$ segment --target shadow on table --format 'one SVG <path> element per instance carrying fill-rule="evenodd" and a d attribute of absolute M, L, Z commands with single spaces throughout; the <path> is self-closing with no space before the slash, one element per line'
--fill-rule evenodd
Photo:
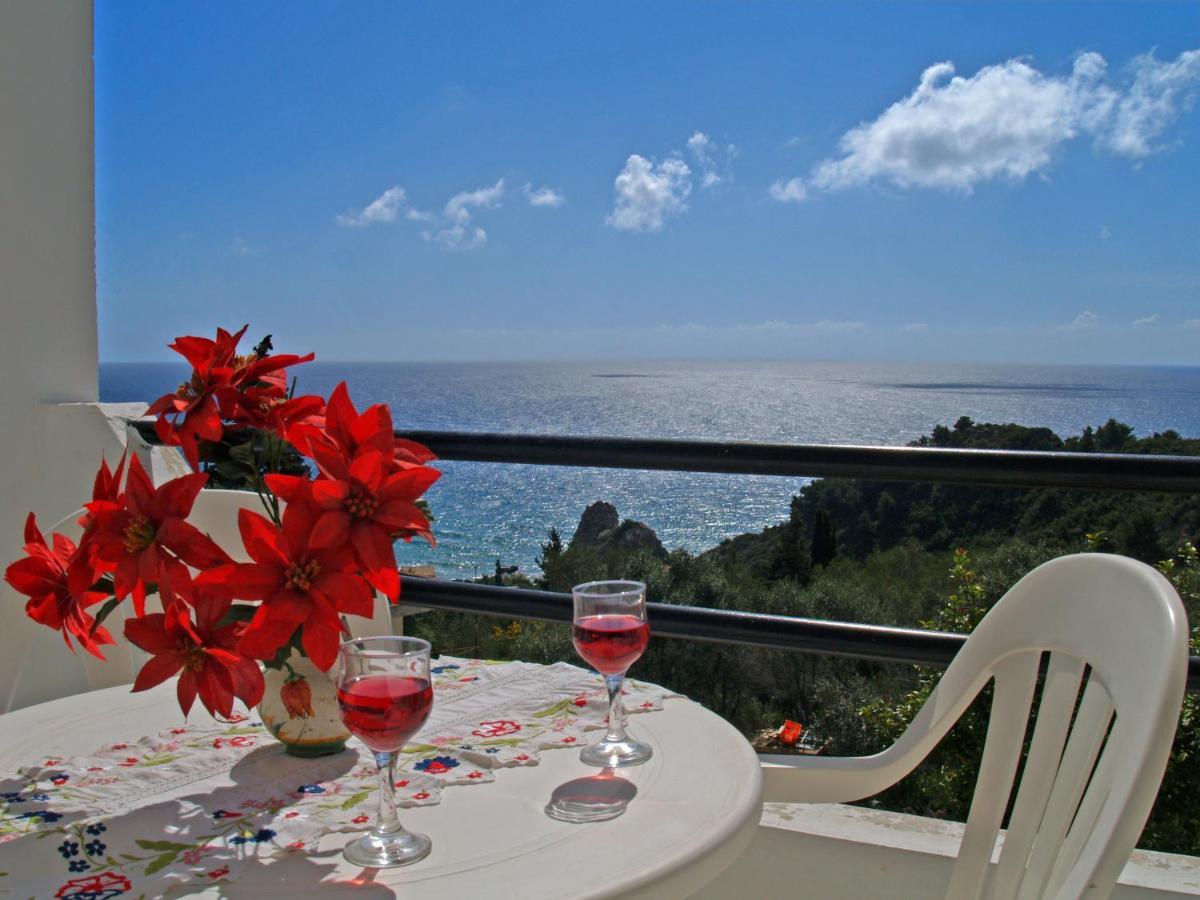
<path fill-rule="evenodd" d="M 294 849 L 276 830 L 277 826 L 257 818 L 263 808 L 278 808 L 285 817 L 290 807 L 308 797 L 303 788 L 341 778 L 361 763 L 357 753 L 347 752 L 315 759 L 300 759 L 286 755 L 281 745 L 269 744 L 247 753 L 227 774 L 233 783 L 154 802 L 151 785 L 145 805 L 103 818 L 103 827 L 82 839 L 94 841 L 113 864 L 115 853 L 144 869 L 147 876 L 169 869 L 175 874 L 183 866 L 193 874 L 190 882 L 171 884 L 166 896 L 191 896 L 202 892 L 223 897 L 253 897 L 305 893 L 318 889 L 322 895 L 392 898 L 396 894 L 387 886 L 375 883 L 376 871 L 368 869 L 351 878 L 334 874 L 341 857 L 340 849 L 314 852 L 280 852 Z M 22 867 L 14 863 L 20 848 L 41 835 L 32 834 L 2 846 L 6 864 L 0 868 L 11 869 L 19 886 Z M 71 869 L 63 877 L 100 870 L 88 869 L 93 851 L 76 847 L 74 853 L 85 866 Z M 227 823 L 245 822 L 244 830 L 229 838 Z M 63 813 L 56 824 L 66 825 L 74 819 Z"/>
<path fill-rule="evenodd" d="M 379 870 L 365 868 L 358 876 L 351 878 L 330 878 L 341 856 L 341 850 L 329 850 L 321 853 L 275 860 L 269 865 L 248 865 L 235 881 L 210 884 L 192 883 L 174 888 L 165 895 L 170 898 L 192 896 L 205 892 L 223 898 L 255 898 L 268 896 L 308 895 L 319 889 L 320 897 L 393 898 L 398 895 L 391 887 L 374 882 Z"/>
<path fill-rule="evenodd" d="M 350 749 L 328 756 L 312 758 L 293 757 L 284 752 L 282 744 L 265 744 L 244 755 L 229 771 L 229 778 L 237 785 L 248 785 L 261 786 L 281 783 L 285 785 L 331 781 L 347 774 L 360 762 L 358 754 Z"/>
<path fill-rule="evenodd" d="M 613 768 L 606 768 L 596 775 L 572 779 L 555 788 L 545 809 L 546 815 L 557 820 L 572 823 L 583 823 L 603 821 L 615 818 L 623 814 L 637 793 L 637 786 L 617 774 Z"/>

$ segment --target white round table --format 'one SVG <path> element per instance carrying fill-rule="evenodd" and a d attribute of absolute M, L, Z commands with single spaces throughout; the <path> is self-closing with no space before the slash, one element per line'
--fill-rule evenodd
<path fill-rule="evenodd" d="M 353 894 L 358 897 L 462 898 L 565 898 L 640 897 L 662 899 L 688 896 L 722 872 L 747 846 L 761 817 L 761 765 L 747 741 L 729 723 L 690 700 L 667 700 L 661 712 L 630 717 L 630 732 L 654 746 L 654 758 L 644 765 L 618 770 L 638 790 L 623 815 L 605 822 L 570 824 L 551 819 L 543 811 L 556 786 L 596 773 L 569 748 L 543 751 L 539 765 L 504 771 L 492 785 L 447 791 L 439 805 L 400 810 L 405 826 L 430 834 L 435 848 L 428 859 L 407 868 L 364 871 L 343 861 L 339 849 L 352 834 L 326 834 L 316 854 L 274 860 L 198 894 L 195 885 L 186 890 L 188 896 L 255 897 Z M 65 755 L 89 753 L 101 744 L 156 733 L 181 722 L 173 681 L 138 695 L 121 686 L 65 698 L 0 715 L 0 774 L 7 774 L 50 753 Z M 206 714 L 197 706 L 192 719 Z"/>

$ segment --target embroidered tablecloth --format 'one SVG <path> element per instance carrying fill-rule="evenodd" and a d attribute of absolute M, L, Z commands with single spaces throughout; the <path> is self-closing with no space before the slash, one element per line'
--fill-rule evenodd
<path fill-rule="evenodd" d="M 160 895 L 172 885 L 209 883 L 236 878 L 243 864 L 266 857 L 315 851 L 321 835 L 335 831 L 366 831 L 377 810 L 377 774 L 371 753 L 353 739 L 346 752 L 319 759 L 291 758 L 256 719 L 236 716 L 233 722 L 196 721 L 124 743 L 109 744 L 86 756 L 40 759 L 0 780 L 0 896 L 93 900 Z M 488 783 L 504 768 L 537 764 L 540 750 L 583 746 L 586 732 L 604 727 L 607 698 L 599 676 L 563 662 L 548 666 L 519 662 L 494 662 L 441 657 L 432 668 L 436 700 L 429 720 L 397 763 L 397 799 L 404 807 L 439 803 L 445 787 Z M 659 710 L 667 693 L 655 686 L 628 680 L 624 703 L 630 713 Z"/>

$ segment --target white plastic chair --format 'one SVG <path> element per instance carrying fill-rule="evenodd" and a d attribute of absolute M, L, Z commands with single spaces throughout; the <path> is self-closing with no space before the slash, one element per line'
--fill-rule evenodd
<path fill-rule="evenodd" d="M 243 508 L 262 513 L 264 508 L 254 492 L 213 489 L 205 489 L 198 494 L 188 521 L 200 530 L 206 533 L 236 561 L 247 562 L 238 526 L 238 510 Z M 116 645 L 102 647 L 106 660 L 101 662 L 82 650 L 76 652 L 86 684 L 82 689 L 89 690 L 131 683 L 146 658 L 145 654 L 122 637 L 125 619 L 131 611 L 130 603 L 123 603 L 114 609 L 104 623 L 117 641 Z M 375 612 L 370 620 L 355 615 L 347 617 L 353 636 L 363 637 L 393 633 L 391 610 L 386 597 L 377 593 L 375 597 Z M 84 514 L 82 508 L 51 527 L 50 532 L 63 534 L 76 542 L 80 535 L 78 520 Z"/>
<path fill-rule="evenodd" d="M 946 896 L 953 899 L 1107 898 L 1132 851 L 1150 811 L 1164 771 L 1180 710 L 1187 672 L 1188 628 L 1184 609 L 1174 589 L 1160 573 L 1137 561 L 1112 555 L 1080 554 L 1049 561 L 1026 576 L 999 601 L 973 632 L 907 730 L 889 749 L 871 757 L 845 758 L 764 756 L 764 800 L 780 802 L 849 802 L 877 794 L 911 772 L 947 732 L 989 680 L 995 683 L 985 747 L 968 819 Z M 998 863 L 990 865 L 1017 771 L 1044 653 L 1049 656 L 1029 750 Z"/>

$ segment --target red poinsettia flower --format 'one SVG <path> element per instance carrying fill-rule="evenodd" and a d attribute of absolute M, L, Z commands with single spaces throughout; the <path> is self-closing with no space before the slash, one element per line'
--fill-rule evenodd
<path fill-rule="evenodd" d="M 331 394 L 326 408 L 325 427 L 323 437 L 335 444 L 345 458 L 353 458 L 361 450 L 374 450 L 382 454 L 391 466 L 403 468 L 422 465 L 437 458 L 428 448 L 417 442 L 396 437 L 389 408 L 384 404 L 375 404 L 359 415 L 350 399 L 345 382 L 340 382 Z M 320 441 L 314 439 L 311 443 L 314 449 Z"/>
<path fill-rule="evenodd" d="M 392 546 L 397 537 L 410 540 L 414 534 L 434 543 L 428 520 L 415 503 L 441 473 L 424 465 L 388 471 L 388 458 L 373 450 L 361 451 L 350 461 L 328 444 L 313 446 L 322 477 L 311 483 L 293 476 L 267 476 L 267 483 L 275 493 L 289 503 L 312 502 L 320 512 L 312 534 L 312 545 L 319 548 L 334 547 L 349 543 L 365 579 L 393 602 L 398 602 L 400 582 Z"/>
<path fill-rule="evenodd" d="M 143 615 L 146 584 L 159 582 L 169 569 L 182 569 L 180 562 L 202 569 L 229 562 L 229 557 L 215 542 L 186 521 L 196 497 L 209 476 L 202 473 L 179 477 L 156 489 L 136 457 L 130 460 L 126 490 L 118 502 L 95 501 L 86 505 L 94 521 L 88 536 L 96 564 L 111 567 L 114 575 L 114 593 L 118 600 L 133 592 L 136 614 Z"/>
<path fill-rule="evenodd" d="M 373 608 L 371 587 L 354 573 L 353 557 L 347 545 L 320 548 L 313 545 L 312 537 L 317 518 L 315 510 L 305 502 L 290 503 L 284 511 L 281 530 L 259 514 L 246 509 L 239 510 L 239 527 L 250 563 L 231 563 L 200 574 L 196 584 L 212 585 L 239 599 L 262 602 L 244 634 L 240 646 L 241 652 L 259 659 L 272 659 L 299 626 L 305 652 L 320 669 L 328 670 L 336 659 L 341 633 L 340 612 L 370 617 Z"/>
<path fill-rule="evenodd" d="M 84 514 L 77 521 L 83 532 L 77 550 L 72 558 L 69 570 L 69 584 L 72 592 L 78 594 L 90 589 L 100 574 L 106 574 L 105 567 L 94 560 L 92 544 L 94 520 L 91 512 L 85 508 Z M 93 484 L 92 501 L 116 503 L 121 502 L 124 470 L 128 453 L 123 453 L 115 470 L 110 470 L 103 456 Z"/>
<path fill-rule="evenodd" d="M 127 450 L 122 455 L 115 470 L 109 470 L 106 459 L 102 458 L 101 465 L 94 480 L 92 497 L 93 501 L 103 501 L 117 502 L 120 498 L 122 486 L 122 478 L 127 457 Z"/>
<path fill-rule="evenodd" d="M 256 387 L 269 376 L 280 372 L 287 367 L 312 360 L 314 355 L 301 356 L 286 354 L 271 356 L 237 355 L 237 345 L 249 326 L 244 327 L 234 334 L 218 327 L 216 340 L 192 336 L 181 336 L 169 347 L 184 356 L 193 368 L 192 376 L 173 393 L 162 396 L 149 407 L 146 414 L 157 416 L 156 431 L 165 444 L 181 447 L 190 464 L 195 468 L 199 463 L 199 440 L 218 441 L 223 437 L 222 418 L 231 418 L 237 392 Z"/>
<path fill-rule="evenodd" d="M 76 545 L 63 535 L 53 534 L 52 545 L 47 544 L 32 512 L 27 517 L 24 536 L 26 556 L 6 567 L 5 579 L 14 589 L 30 598 L 26 605 L 26 614 L 35 621 L 61 631 L 68 647 L 75 652 L 69 636 L 74 635 L 81 646 L 99 659 L 105 659 L 98 646 L 115 643 L 108 631 L 101 625 L 93 629 L 94 617 L 85 610 L 108 597 L 105 592 L 89 590 L 73 591 L 70 586 L 69 571 L 77 555 Z"/>
<path fill-rule="evenodd" d="M 285 378 L 279 373 L 273 373 L 251 386 L 228 392 L 223 406 L 226 416 L 236 424 L 275 433 L 297 446 L 305 447 L 310 435 L 324 427 L 325 401 L 315 394 L 288 398 Z"/>
<path fill-rule="evenodd" d="M 186 358 L 194 370 L 190 379 L 180 385 L 174 393 L 164 395 L 150 405 L 146 414 L 158 417 L 156 428 L 159 438 L 167 445 L 180 446 L 192 467 L 198 467 L 198 440 L 219 441 L 224 433 L 215 395 L 216 389 L 230 382 L 233 372 L 232 366 L 238 342 L 247 329 L 248 324 L 234 335 L 218 327 L 216 340 L 190 336 L 180 336 L 169 347 Z"/>
<path fill-rule="evenodd" d="M 242 622 L 220 624 L 231 605 L 231 600 L 223 591 L 209 590 L 194 584 L 186 570 L 179 570 L 158 585 L 166 611 L 125 620 L 124 635 L 131 643 L 152 655 L 139 672 L 132 687 L 135 692 L 151 688 L 183 670 L 176 687 L 180 708 L 187 715 L 197 696 L 211 715 L 230 718 L 234 697 L 239 698 L 249 707 L 257 706 L 264 692 L 264 681 L 258 664 L 238 651 L 238 644 L 246 625 Z"/>

